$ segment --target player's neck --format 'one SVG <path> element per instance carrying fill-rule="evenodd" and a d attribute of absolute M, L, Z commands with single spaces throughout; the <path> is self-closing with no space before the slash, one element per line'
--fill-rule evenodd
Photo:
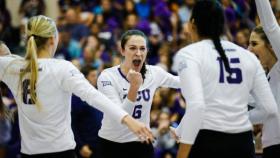
<path fill-rule="evenodd" d="M 39 50 L 38 54 L 38 58 L 51 58 L 50 52 L 47 51 L 43 49 L 41 50 Z"/>
<path fill-rule="evenodd" d="M 120 65 L 120 69 L 122 73 L 126 76 L 129 70 L 128 66 L 127 68 L 123 63 Z"/>

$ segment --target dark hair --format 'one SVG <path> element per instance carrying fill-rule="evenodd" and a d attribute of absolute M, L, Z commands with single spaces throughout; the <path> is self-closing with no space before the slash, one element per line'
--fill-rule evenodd
<path fill-rule="evenodd" d="M 258 26 L 254 28 L 253 31 L 253 32 L 257 33 L 260 37 L 265 43 L 266 44 L 270 45 L 270 42 L 267 37 L 264 31 L 262 26 Z"/>
<path fill-rule="evenodd" d="M 220 3 L 215 0 L 200 0 L 198 1 L 197 1 L 193 9 L 192 14 L 190 19 L 192 20 L 197 28 L 197 32 L 200 37 L 205 38 L 210 38 L 213 42 L 215 46 L 215 48 L 218 52 L 225 66 L 226 71 L 231 74 L 229 62 L 227 58 L 224 50 L 222 47 L 220 40 L 220 35 L 224 34 L 225 26 L 224 28 L 225 22 L 224 12 Z"/>
<path fill-rule="evenodd" d="M 88 74 L 92 71 L 97 70 L 97 68 L 90 65 L 86 65 L 88 66 L 82 67 L 81 71 L 83 75 L 87 78 Z"/>
<path fill-rule="evenodd" d="M 130 30 L 126 31 L 126 32 L 122 34 L 121 39 L 121 48 L 124 49 L 125 49 L 125 45 L 131 36 L 139 36 L 143 37 L 146 41 L 146 46 L 148 49 L 148 39 L 147 37 L 142 31 L 138 30 Z M 140 71 L 141 75 L 142 73 L 142 78 L 145 79 L 145 75 L 147 70 L 146 67 L 146 63 L 144 62 L 142 67 Z"/>
<path fill-rule="evenodd" d="M 258 37 L 262 38 L 260 39 L 264 41 L 266 49 L 267 48 L 268 48 L 268 52 L 271 53 L 272 56 L 276 59 L 277 59 L 275 52 L 274 53 L 273 49 L 269 49 L 271 48 L 271 46 L 270 42 L 264 31 L 262 26 L 258 26 L 254 28 L 252 32 L 254 32 L 260 36 Z"/>
<path fill-rule="evenodd" d="M 2 96 L 1 89 L 0 90 L 0 116 L 3 116 L 4 114 L 4 104 L 2 100 Z"/>

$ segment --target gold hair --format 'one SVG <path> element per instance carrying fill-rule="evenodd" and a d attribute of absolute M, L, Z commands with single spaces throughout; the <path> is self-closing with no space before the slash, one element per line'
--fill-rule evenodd
<path fill-rule="evenodd" d="M 57 30 L 55 24 L 53 20 L 45 16 L 39 15 L 41 16 L 35 16 L 31 18 L 28 22 L 26 27 L 27 37 L 28 38 L 26 52 L 25 59 L 27 62 L 26 67 L 22 70 L 20 72 L 20 80 L 22 84 L 24 78 L 25 79 L 29 79 L 30 81 L 30 90 L 31 102 L 36 105 L 39 110 L 41 109 L 41 105 L 36 95 L 36 86 L 38 78 L 39 69 L 38 65 L 37 56 L 38 51 L 41 50 L 46 43 L 48 39 L 55 36 L 57 32 Z"/>

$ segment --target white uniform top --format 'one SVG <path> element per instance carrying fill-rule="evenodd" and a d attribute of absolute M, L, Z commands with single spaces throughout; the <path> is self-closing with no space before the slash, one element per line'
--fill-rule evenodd
<path fill-rule="evenodd" d="M 22 140 L 21 143 L 21 152 L 25 154 L 33 154 L 57 152 L 73 149 L 75 148 L 75 143 L 71 127 L 71 118 L 70 114 L 71 108 L 71 98 L 72 92 L 83 100 L 111 116 L 115 120 L 117 120 L 116 124 L 120 124 L 121 120 L 127 113 L 120 108 L 114 107 L 112 102 L 90 85 L 81 73 L 69 62 L 63 60 L 51 59 L 38 59 L 39 71 L 39 76 L 36 87 L 36 94 L 42 106 L 41 112 L 30 102 L 29 87 L 28 80 L 24 80 L 21 84 L 23 84 L 23 91 L 19 90 L 19 72 L 23 67 L 25 61 L 17 59 L 14 57 L 9 56 L 7 57 L 0 57 L 0 80 L 7 84 L 15 97 L 18 107 L 20 131 Z"/>
<path fill-rule="evenodd" d="M 268 0 L 256 0 L 256 4 L 258 13 L 265 32 L 269 40 L 276 55 L 278 60 L 272 68 L 269 73 L 268 76 L 269 83 L 273 94 L 275 99 L 278 106 L 278 113 L 277 117 L 268 119 L 262 121 L 263 125 L 263 132 L 262 141 L 263 147 L 267 147 L 273 145 L 280 144 L 280 61 L 279 63 L 280 57 L 280 40 L 279 42 L 280 34 L 280 28 L 276 20 L 271 8 L 270 4 Z M 259 120 L 262 119 L 263 113 L 264 112 L 257 108 L 254 110 L 252 110 L 251 117 L 253 122 L 259 123 Z"/>
<path fill-rule="evenodd" d="M 130 85 L 130 84 L 120 70 L 120 66 L 115 66 L 104 70 L 99 77 L 97 83 L 98 89 L 115 103 L 116 103 L 132 116 L 142 122 L 149 128 L 150 122 L 150 111 L 153 98 L 155 92 L 158 87 L 164 87 L 179 88 L 179 76 L 174 76 L 168 73 L 161 68 L 156 66 L 146 65 L 147 70 L 144 82 L 140 87 L 138 91 L 137 99 L 134 103 L 126 98 Z M 122 125 L 112 122 L 107 114 L 104 114 L 103 117 L 101 129 L 99 131 L 99 136 L 103 138 L 111 141 L 123 143 L 123 142 L 140 141 L 128 128 Z"/>
<path fill-rule="evenodd" d="M 211 40 L 202 40 L 202 41 L 192 44 L 180 50 L 175 58 L 175 62 L 181 82 L 181 88 L 183 95 L 187 102 L 186 114 L 184 116 L 179 126 L 176 130 L 181 142 L 187 144 L 193 144 L 196 137 L 200 129 L 206 129 L 229 133 L 238 133 L 248 131 L 252 129 L 252 126 L 249 120 L 248 107 L 247 109 L 249 94 L 251 92 L 255 99 L 263 103 L 267 116 L 274 116 L 277 109 L 277 107 L 269 86 L 268 82 L 263 69 L 255 55 L 244 49 L 228 41 L 221 41 L 223 47 L 229 60 L 232 73 L 231 78 L 226 71 L 223 63 Z"/>

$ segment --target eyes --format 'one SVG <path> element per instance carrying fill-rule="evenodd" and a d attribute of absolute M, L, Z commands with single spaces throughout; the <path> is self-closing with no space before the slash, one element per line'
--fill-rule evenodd
<path fill-rule="evenodd" d="M 147 48 L 146 47 L 142 47 L 138 48 L 135 46 L 132 46 L 128 47 L 128 51 L 129 50 L 133 52 L 136 52 L 139 48 L 139 50 L 141 53 L 145 53 L 147 50 Z"/>
<path fill-rule="evenodd" d="M 254 47 L 258 45 L 258 43 L 254 41 L 253 41 L 249 44 L 253 47 Z"/>

